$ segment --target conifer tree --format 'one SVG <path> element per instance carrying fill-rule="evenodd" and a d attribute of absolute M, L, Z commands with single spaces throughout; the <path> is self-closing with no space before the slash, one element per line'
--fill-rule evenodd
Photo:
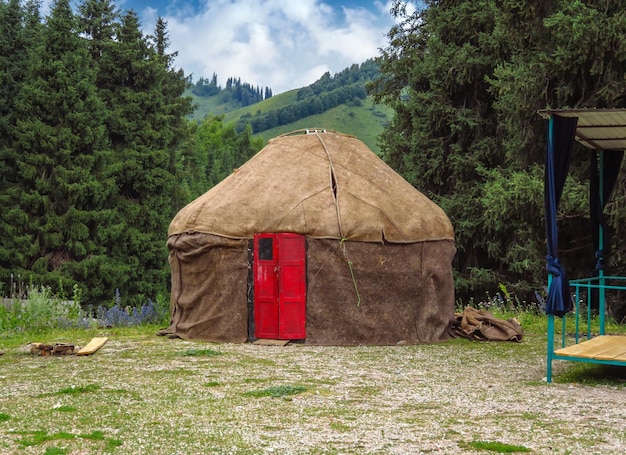
<path fill-rule="evenodd" d="M 27 63 L 26 59 L 27 49 L 25 39 L 25 32 L 22 24 L 24 13 L 19 0 L 11 0 L 7 3 L 0 3 L 0 27 L 2 31 L 0 35 L 0 155 L 2 159 L 1 164 L 0 195 L 14 178 L 16 170 L 15 156 L 11 149 L 10 135 L 15 122 L 14 107 L 14 98 L 24 78 Z"/>
<path fill-rule="evenodd" d="M 77 30 L 76 19 L 67 0 L 56 0 L 42 32 L 41 40 L 32 46 L 28 56 L 29 66 L 26 78 L 16 97 L 16 126 L 13 131 L 15 150 L 19 157 L 16 181 L 11 194 L 12 207 L 8 214 L 15 232 L 13 239 L 16 258 L 12 265 L 28 270 L 43 281 L 56 284 L 64 276 L 84 284 L 89 276 L 98 276 L 100 266 L 106 263 L 106 257 L 100 241 L 100 226 L 106 222 L 109 213 L 103 209 L 111 196 L 113 187 L 103 176 L 105 172 L 105 132 L 102 127 L 103 107 L 95 91 L 95 73 L 90 63 L 90 56 Z"/>
<path fill-rule="evenodd" d="M 19 0 L 11 0 L 7 3 L 0 2 L 0 23 L 2 30 L 0 37 L 0 141 L 6 142 L 13 110 L 13 104 L 12 99 L 19 86 L 24 71 L 25 47 L 22 24 L 24 14 Z"/>
<path fill-rule="evenodd" d="M 67 0 L 56 0 L 49 16 L 42 22 L 39 15 L 39 0 L 28 0 L 22 7 L 17 0 L 0 3 L 0 81 L 0 158 L 0 200 L 5 208 L 0 216 L 0 277 L 6 283 L 10 272 L 32 277 L 34 283 L 49 284 L 66 295 L 74 282 L 82 285 L 84 298 L 94 305 L 108 301 L 117 287 L 126 298 L 134 297 L 136 304 L 167 290 L 169 272 L 165 245 L 169 220 L 189 197 L 177 187 L 175 178 L 179 145 L 188 133 L 187 115 L 191 112 L 191 100 L 181 97 L 188 81 L 181 70 L 173 69 L 174 53 L 167 54 L 168 39 L 165 21 L 158 21 L 155 37 L 143 36 L 135 13 L 129 12 L 121 16 L 110 0 L 85 0 L 78 8 L 79 16 L 74 15 Z"/>
<path fill-rule="evenodd" d="M 17 170 L 17 155 L 13 147 L 10 135 L 15 124 L 14 105 L 14 95 L 19 89 L 23 76 L 25 64 L 24 58 L 26 51 L 23 41 L 23 34 L 22 21 L 24 13 L 18 0 L 12 0 L 7 3 L 0 2 L 0 28 L 3 32 L 0 36 L 0 200 L 3 207 L 10 207 L 11 201 L 9 194 L 14 184 Z M 7 216 L 8 210 L 3 210 L 0 216 L 0 245 L 0 268 L 9 267 L 13 255 L 9 240 L 13 234 L 10 221 Z"/>
<path fill-rule="evenodd" d="M 110 0 L 86 0 L 78 6 L 79 16 L 78 18 L 80 30 L 87 41 L 87 47 L 89 51 L 97 73 L 97 85 L 99 89 L 103 89 L 114 63 L 111 59 L 111 47 L 115 44 L 114 39 L 116 34 L 116 30 L 119 25 L 117 21 L 118 15 L 116 8 Z"/>
<path fill-rule="evenodd" d="M 21 188 L 18 184 L 21 156 L 15 144 L 17 118 L 16 113 L 18 94 L 27 79 L 31 64 L 29 59 L 32 55 L 31 51 L 41 39 L 42 29 L 38 0 L 29 0 L 21 7 L 17 0 L 1 5 L 0 28 L 5 32 L 0 35 L 0 76 L 2 80 L 0 91 L 0 202 L 4 208 L 0 213 L 0 276 L 6 283 L 12 272 L 19 274 L 27 262 L 25 253 L 34 250 L 29 235 L 19 228 L 20 224 L 25 222 L 26 214 L 20 209 L 18 201 L 22 201 Z"/>
<path fill-rule="evenodd" d="M 118 269 L 124 271 L 124 276 L 117 276 L 118 283 L 114 286 L 124 294 L 139 300 L 165 292 L 168 283 L 167 252 L 165 247 L 168 225 L 174 213 L 173 202 L 175 194 L 175 148 L 187 132 L 185 116 L 190 112 L 190 102 L 181 98 L 186 84 L 181 73 L 173 73 L 170 67 L 171 59 L 165 53 L 165 47 L 161 48 L 162 54 L 140 30 L 139 20 L 133 11 L 127 11 L 122 16 L 114 43 L 110 46 L 110 59 L 100 61 L 100 71 L 110 75 L 99 89 L 108 109 L 107 128 L 113 155 L 110 170 L 119 192 L 114 200 L 116 242 L 110 246 L 110 255 L 118 264 Z M 162 43 L 164 47 L 166 31 L 162 29 Z"/>

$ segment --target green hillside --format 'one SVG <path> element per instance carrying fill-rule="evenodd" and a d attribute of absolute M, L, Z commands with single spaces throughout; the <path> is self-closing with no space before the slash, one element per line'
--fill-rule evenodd
<path fill-rule="evenodd" d="M 244 107 L 240 107 L 238 103 L 232 100 L 224 102 L 222 97 L 218 95 L 206 97 L 194 95 L 189 88 L 184 94 L 192 98 L 195 111 L 190 117 L 195 120 L 202 120 L 208 115 L 224 115 L 224 121 L 227 123 L 235 122 L 243 115 L 247 114 L 254 115 L 259 109 L 263 112 L 282 108 L 290 105 L 296 102 L 297 93 L 299 89 L 292 90 L 272 97 L 257 103 Z"/>
<path fill-rule="evenodd" d="M 394 114 L 390 109 L 375 104 L 368 95 L 364 86 L 378 75 L 378 67 L 372 59 L 359 65 L 354 65 L 332 76 L 327 72 L 317 81 L 306 87 L 267 97 L 262 101 L 250 103 L 250 100 L 259 99 L 260 89 L 254 89 L 248 84 L 239 84 L 236 90 L 223 90 L 213 81 L 211 86 L 201 85 L 189 90 L 187 94 L 193 98 L 196 110 L 192 118 L 200 121 L 208 115 L 223 115 L 223 123 L 234 125 L 237 131 L 243 131 L 246 125 L 250 125 L 254 136 L 266 141 L 278 135 L 299 129 L 312 128 L 328 129 L 356 136 L 375 152 L 379 152 L 377 139 Z M 205 89 L 214 96 L 198 96 Z M 238 93 L 249 94 L 248 98 L 235 96 Z"/>
<path fill-rule="evenodd" d="M 310 128 L 319 128 L 328 129 L 355 136 L 376 153 L 380 152 L 377 142 L 378 136 L 382 133 L 385 126 L 391 119 L 394 112 L 386 107 L 374 104 L 370 96 L 361 106 L 349 106 L 344 104 L 319 114 L 307 117 L 292 123 L 261 132 L 257 135 L 266 141 L 276 136 L 296 130 Z"/>
<path fill-rule="evenodd" d="M 299 89 L 295 89 L 272 97 L 251 105 L 231 111 L 225 115 L 224 120 L 228 123 L 238 121 L 240 117 L 246 114 L 255 115 L 257 111 L 264 112 L 275 110 L 292 105 L 297 101 L 297 94 Z"/>
<path fill-rule="evenodd" d="M 189 89 L 185 92 L 185 96 L 188 96 L 192 98 L 192 103 L 195 109 L 189 118 L 200 121 L 209 115 L 223 115 L 239 108 L 234 102 L 222 102 L 219 96 L 203 97 L 195 95 Z"/>
<path fill-rule="evenodd" d="M 360 106 L 343 104 L 319 114 L 309 116 L 291 123 L 270 129 L 254 135 L 266 141 L 276 136 L 300 129 L 311 128 L 320 128 L 334 130 L 347 134 L 353 135 L 363 142 L 372 150 L 378 154 L 379 148 L 376 140 L 394 113 L 387 107 L 374 104 L 371 97 L 367 98 Z M 197 110 L 193 114 L 192 119 L 200 120 L 209 115 L 224 115 L 224 123 L 237 123 L 241 116 L 247 114 L 254 115 L 257 111 L 264 112 L 281 108 L 295 103 L 298 90 L 293 90 L 243 108 L 237 108 L 231 103 L 218 103 L 217 97 L 199 97 L 190 93 Z"/>

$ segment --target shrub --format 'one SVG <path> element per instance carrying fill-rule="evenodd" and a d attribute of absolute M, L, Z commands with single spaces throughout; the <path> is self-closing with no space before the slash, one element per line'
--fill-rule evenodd
<path fill-rule="evenodd" d="M 159 296 L 155 303 L 150 299 L 140 306 L 123 306 L 120 293 L 117 289 L 112 307 L 99 306 L 95 309 L 81 306 L 81 288 L 75 287 L 73 291 L 73 300 L 65 300 L 54 295 L 49 286 L 36 286 L 30 285 L 25 287 L 24 298 L 18 298 L 16 293 L 13 298 L 6 298 L 0 304 L 0 332 L 35 332 L 52 328 L 71 328 L 86 329 L 92 327 L 124 327 L 148 324 L 166 324 L 169 319 L 169 303 L 166 298 Z"/>

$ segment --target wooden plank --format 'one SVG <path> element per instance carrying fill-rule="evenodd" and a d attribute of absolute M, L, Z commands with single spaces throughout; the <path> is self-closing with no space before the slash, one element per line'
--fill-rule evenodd
<path fill-rule="evenodd" d="M 622 354 L 613 358 L 613 360 L 618 361 L 625 362 L 626 364 L 626 354 Z"/>
<path fill-rule="evenodd" d="M 602 360 L 626 360 L 626 337 L 614 336 L 609 337 L 605 337 L 608 338 L 604 344 L 604 349 L 602 353 L 597 354 L 594 358 Z"/>
<path fill-rule="evenodd" d="M 89 355 L 94 353 L 104 345 L 108 339 L 107 337 L 95 337 L 85 346 L 78 351 L 75 355 Z"/>
<path fill-rule="evenodd" d="M 256 345 L 277 346 L 283 346 L 287 345 L 290 341 L 290 340 L 265 339 L 264 339 L 258 339 L 251 343 Z"/>
<path fill-rule="evenodd" d="M 599 336 L 575 345 L 570 346 L 555 351 L 555 355 L 576 357 L 603 360 L 626 360 L 626 336 Z"/>
<path fill-rule="evenodd" d="M 576 356 L 581 355 L 586 356 L 584 354 L 595 349 L 598 346 L 602 346 L 604 336 L 599 336 L 588 340 L 584 341 L 580 343 L 556 350 L 555 354 L 559 355 L 568 356 Z"/>

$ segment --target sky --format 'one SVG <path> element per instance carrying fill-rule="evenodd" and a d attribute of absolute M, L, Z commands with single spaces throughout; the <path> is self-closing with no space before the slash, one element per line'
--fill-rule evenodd
<path fill-rule="evenodd" d="M 219 85 L 224 86 L 228 77 L 238 77 L 254 86 L 269 87 L 276 94 L 311 84 L 328 71 L 332 75 L 355 63 L 359 63 L 379 55 L 379 49 L 389 44 L 386 35 L 394 23 L 390 13 L 391 0 L 145 0 L 118 0 L 114 3 L 123 10 L 133 9 L 139 14 L 145 34 L 152 34 L 157 16 L 163 16 L 168 24 L 171 51 L 178 51 L 174 66 L 182 69 L 196 81 L 201 77 L 210 78 L 216 72 Z"/>

